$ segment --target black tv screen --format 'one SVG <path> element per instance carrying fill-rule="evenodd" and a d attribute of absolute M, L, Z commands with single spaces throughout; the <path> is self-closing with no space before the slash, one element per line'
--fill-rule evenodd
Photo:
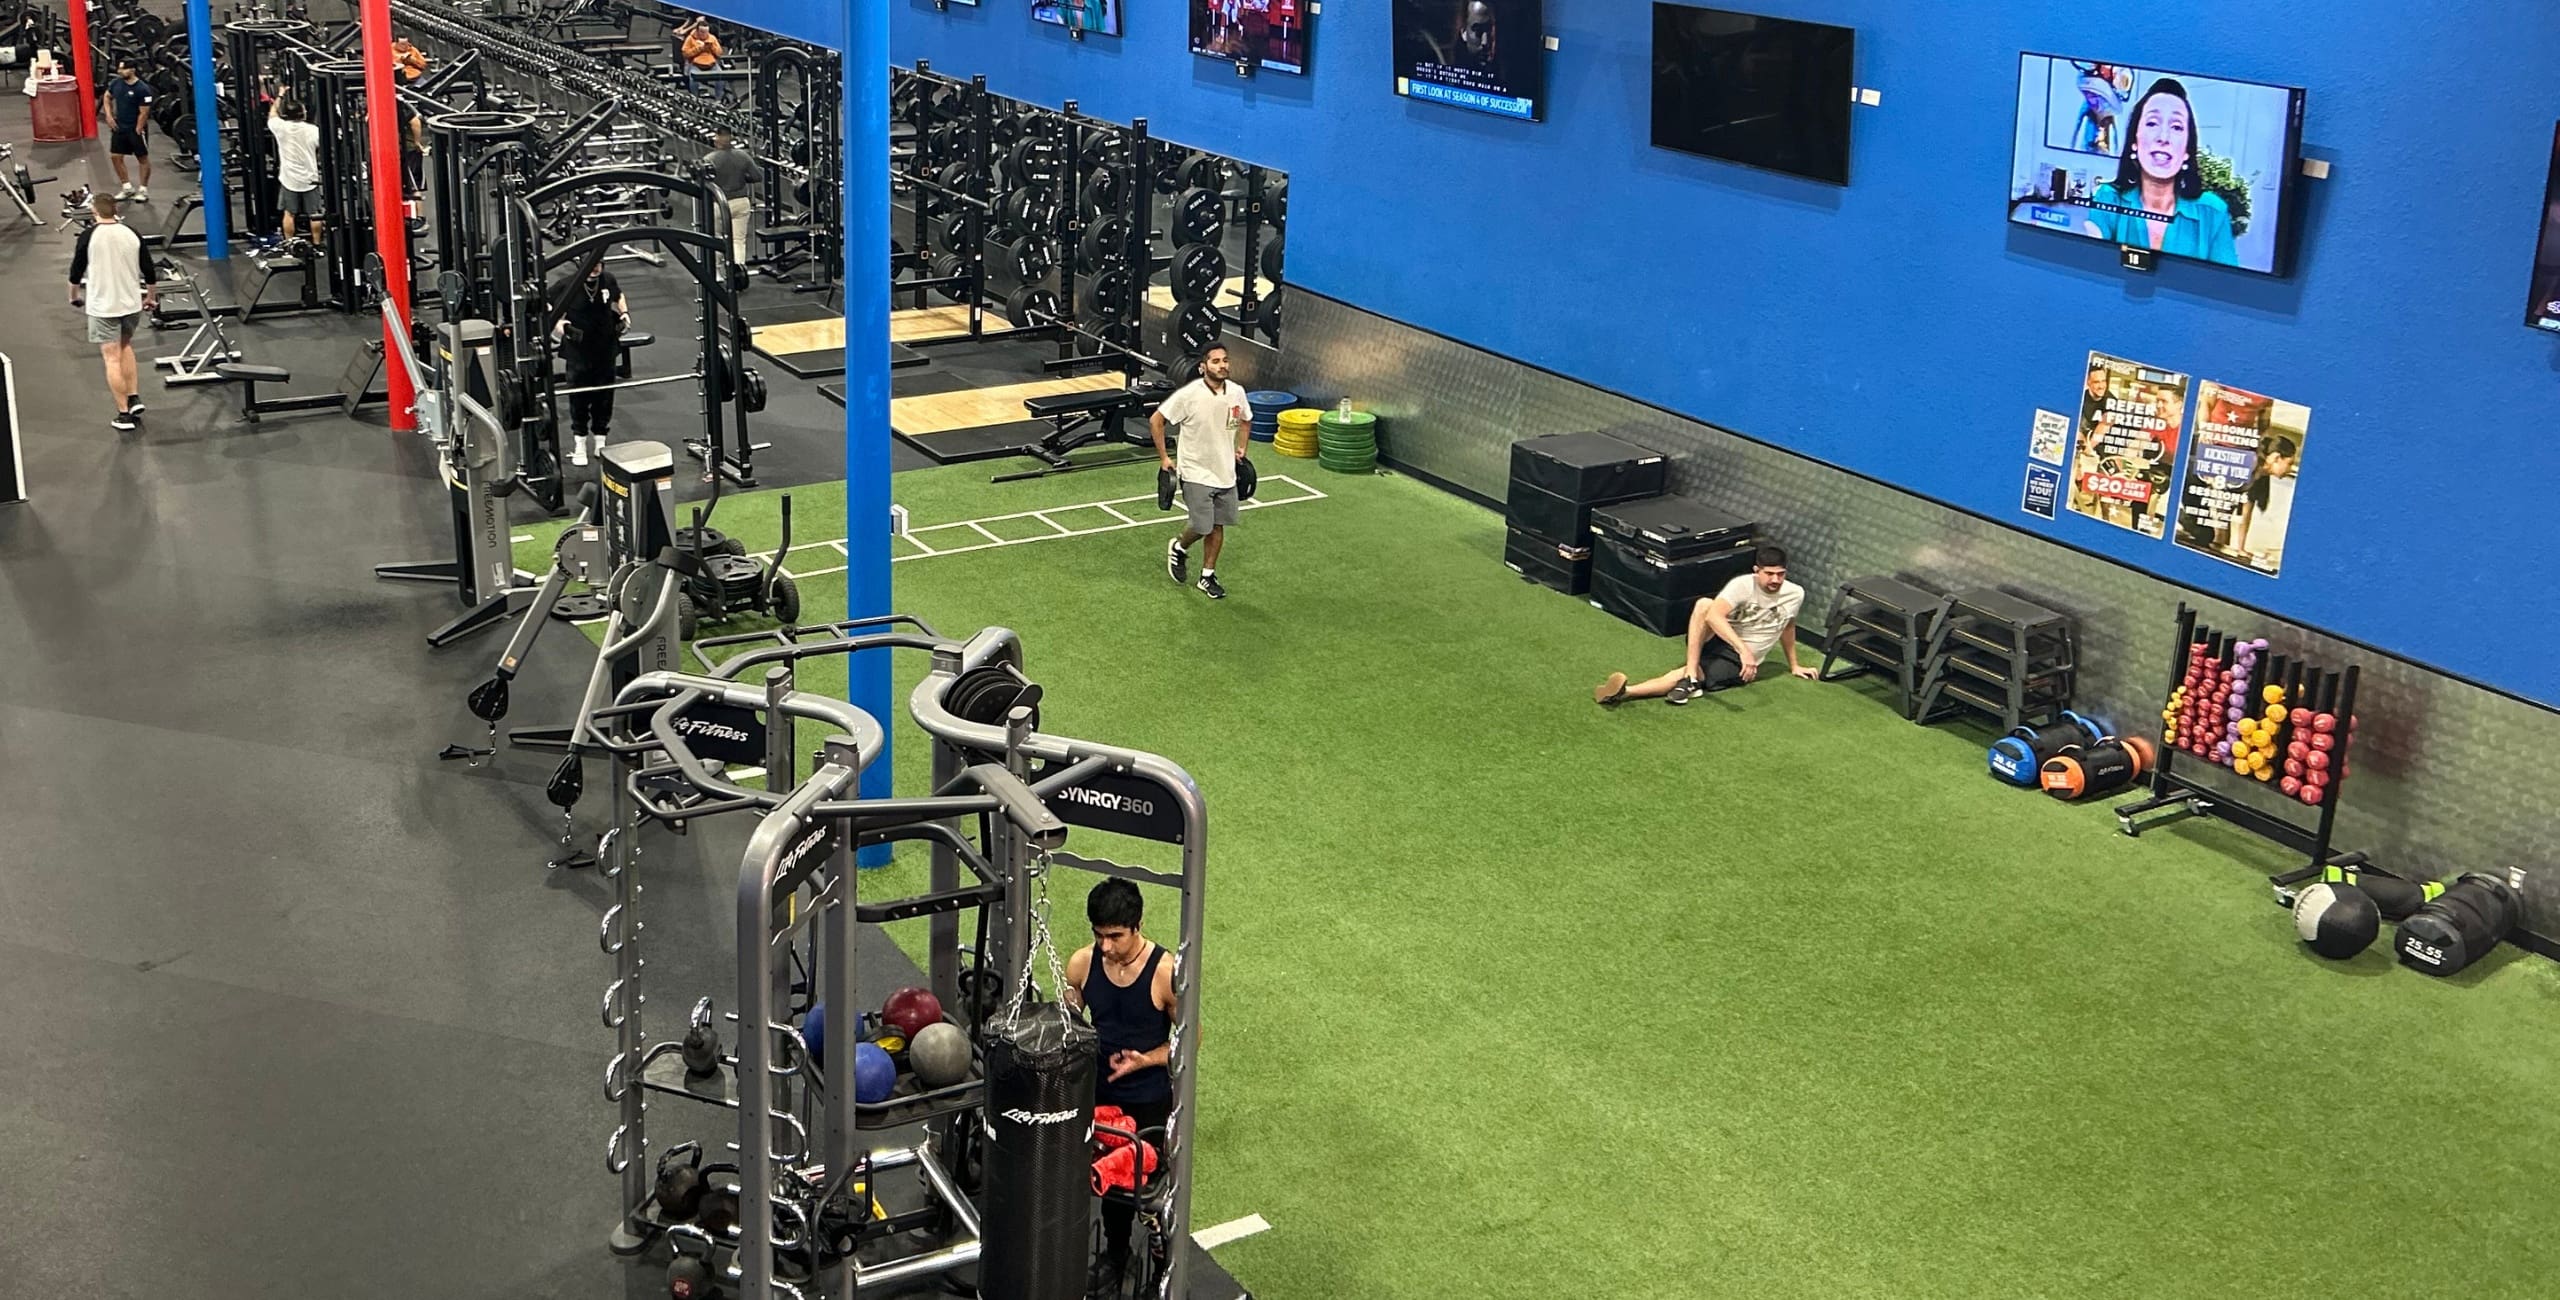
<path fill-rule="evenodd" d="M 1303 0 L 1191 0 L 1189 43 L 1193 53 L 1206 57 L 1247 64 L 1273 72 L 1304 74 L 1309 40 Z"/>
<path fill-rule="evenodd" d="M 1116 37 L 1122 35 L 1120 0 L 1035 0 L 1031 11 L 1035 20 L 1095 34 Z"/>
<path fill-rule="evenodd" d="M 1686 5 L 1654 4 L 1652 142 L 1655 146 L 1840 184 L 1848 181 L 1855 36 L 1853 29 Z"/>
<path fill-rule="evenodd" d="M 2526 323 L 2535 328 L 2548 331 L 2560 331 L 2560 130 L 2556 128 L 2534 267 L 2530 284 Z"/>
<path fill-rule="evenodd" d="M 2023 53 L 2008 210 L 2012 223 L 2267 274 L 2288 274 L 2294 242 L 2304 92 L 2299 88 L 2159 71 L 2119 63 Z"/>
<path fill-rule="evenodd" d="M 1396 94 L 1534 122 L 1543 118 L 1545 54 L 1541 0 L 1391 0 Z"/>

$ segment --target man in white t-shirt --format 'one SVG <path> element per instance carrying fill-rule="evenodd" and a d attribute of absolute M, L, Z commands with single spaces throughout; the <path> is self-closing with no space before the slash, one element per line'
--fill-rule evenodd
<path fill-rule="evenodd" d="M 123 432 L 137 429 L 145 405 L 139 396 L 139 368 L 131 340 L 156 302 L 157 265 L 139 236 L 119 219 L 119 203 L 103 191 L 91 197 L 92 225 L 77 237 L 68 277 L 70 303 L 84 308 L 88 340 L 100 347 L 106 378 L 115 407 L 110 426 Z"/>
<path fill-rule="evenodd" d="M 1786 555 L 1775 545 L 1757 548 L 1751 574 L 1734 577 L 1716 596 L 1696 601 L 1687 636 L 1687 657 L 1684 666 L 1643 682 L 1630 683 L 1626 674 L 1613 672 L 1593 690 L 1595 702 L 1613 707 L 1631 698 L 1665 697 L 1668 703 L 1683 706 L 1701 694 L 1754 682 L 1771 648 L 1783 648 L 1791 675 L 1814 681 L 1819 672 L 1798 662 L 1794 621 L 1805 599 L 1802 587 L 1786 580 Z"/>
<path fill-rule="evenodd" d="M 288 242 L 297 236 L 297 215 L 309 218 L 309 237 L 316 243 L 322 236 L 324 214 L 319 193 L 321 178 L 318 160 L 319 132 L 316 125 L 306 121 L 306 111 L 298 100 L 286 95 L 270 105 L 269 128 L 277 149 L 279 198 L 282 233 Z"/>
<path fill-rule="evenodd" d="M 1187 582 L 1189 551 L 1194 542 L 1206 539 L 1198 588 L 1215 601 L 1227 595 L 1216 574 L 1222 549 L 1224 527 L 1237 517 L 1237 467 L 1247 456 L 1252 418 L 1244 391 L 1229 382 L 1230 362 L 1224 346 L 1213 345 L 1201 356 L 1198 378 L 1174 391 L 1151 417 L 1150 424 L 1162 471 L 1177 473 L 1187 518 L 1183 532 L 1167 546 L 1167 573 L 1178 584 Z M 1169 425 L 1178 433 L 1176 452 L 1168 453 L 1166 439 Z"/>

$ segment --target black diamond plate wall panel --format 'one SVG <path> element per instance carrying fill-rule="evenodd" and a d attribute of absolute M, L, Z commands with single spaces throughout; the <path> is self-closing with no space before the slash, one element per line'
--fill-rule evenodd
<path fill-rule="evenodd" d="M 1674 457 L 1673 489 L 1768 523 L 1809 595 L 1806 624 L 1817 629 L 1839 582 L 1868 574 L 1894 574 L 1940 590 L 1989 584 L 2076 617 L 2082 646 L 2078 703 L 2130 732 L 2156 733 L 2180 599 L 2197 606 L 2207 624 L 2270 640 L 2273 649 L 2325 663 L 2362 665 L 2355 773 L 2345 787 L 2335 840 L 2396 871 L 2434 876 L 2526 866 L 2528 926 L 2542 936 L 2560 936 L 2560 713 L 2207 596 L 1857 475 L 1293 288 L 1285 351 L 1239 350 L 1237 372 L 1255 387 L 1284 388 L 1325 407 L 1344 396 L 1380 416 L 1383 451 L 1394 463 L 1497 502 L 1505 495 L 1511 442 L 1538 434 L 1602 429 Z"/>

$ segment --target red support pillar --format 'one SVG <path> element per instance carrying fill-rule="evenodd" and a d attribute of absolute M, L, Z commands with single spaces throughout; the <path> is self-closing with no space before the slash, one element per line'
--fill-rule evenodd
<path fill-rule="evenodd" d="M 71 0 L 66 6 L 70 33 L 71 63 L 82 105 L 82 138 L 95 138 L 97 134 L 97 106 L 102 93 L 93 64 L 89 26 L 85 0 Z"/>
<path fill-rule="evenodd" d="M 369 167 L 373 195 L 375 242 L 384 270 L 384 285 L 403 322 L 412 320 L 411 284 L 396 91 L 399 75 L 392 50 L 393 40 L 388 0 L 361 0 L 361 14 Z M 395 361 L 397 342 L 389 337 L 392 326 L 384 321 L 387 378 L 393 431 L 415 430 L 415 394 L 406 370 Z"/>

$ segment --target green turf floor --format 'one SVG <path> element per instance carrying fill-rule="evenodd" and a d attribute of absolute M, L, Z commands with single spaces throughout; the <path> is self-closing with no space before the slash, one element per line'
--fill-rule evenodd
<path fill-rule="evenodd" d="M 1161 569 L 1167 523 L 897 564 L 897 604 L 952 633 L 1000 622 L 1022 633 L 1049 729 L 1162 752 L 1197 774 L 1212 820 L 1196 1227 L 1259 1212 L 1274 1226 L 1218 1255 L 1260 1297 L 2543 1295 L 2560 1265 L 2558 970 L 2511 949 L 2451 981 L 2396 969 L 2381 946 L 2345 966 L 2306 956 L 2262 882 L 2280 863 L 2262 843 L 2207 823 L 2122 838 L 2104 807 L 2067 807 L 1984 776 L 1980 733 L 1907 725 L 1868 687 L 1775 680 L 1687 707 L 1595 708 L 1587 689 L 1605 671 L 1672 667 L 1677 648 L 1503 570 L 1499 518 L 1409 479 L 1341 476 L 1265 454 L 1264 474 L 1291 473 L 1328 497 L 1248 513 L 1234 533 L 1223 604 L 1171 585 Z M 900 474 L 895 492 L 919 526 L 1149 493 L 1144 465 L 991 487 L 985 465 Z M 770 546 L 771 494 L 729 500 L 717 522 Z M 837 537 L 839 492 L 796 493 L 800 537 Z M 810 619 L 842 610 L 838 578 L 810 581 Z M 866 891 L 913 884 L 903 864 L 865 876 Z M 921 776 L 921 743 L 898 751 L 904 780 Z M 795 569 L 841 563 L 803 549 Z"/>

